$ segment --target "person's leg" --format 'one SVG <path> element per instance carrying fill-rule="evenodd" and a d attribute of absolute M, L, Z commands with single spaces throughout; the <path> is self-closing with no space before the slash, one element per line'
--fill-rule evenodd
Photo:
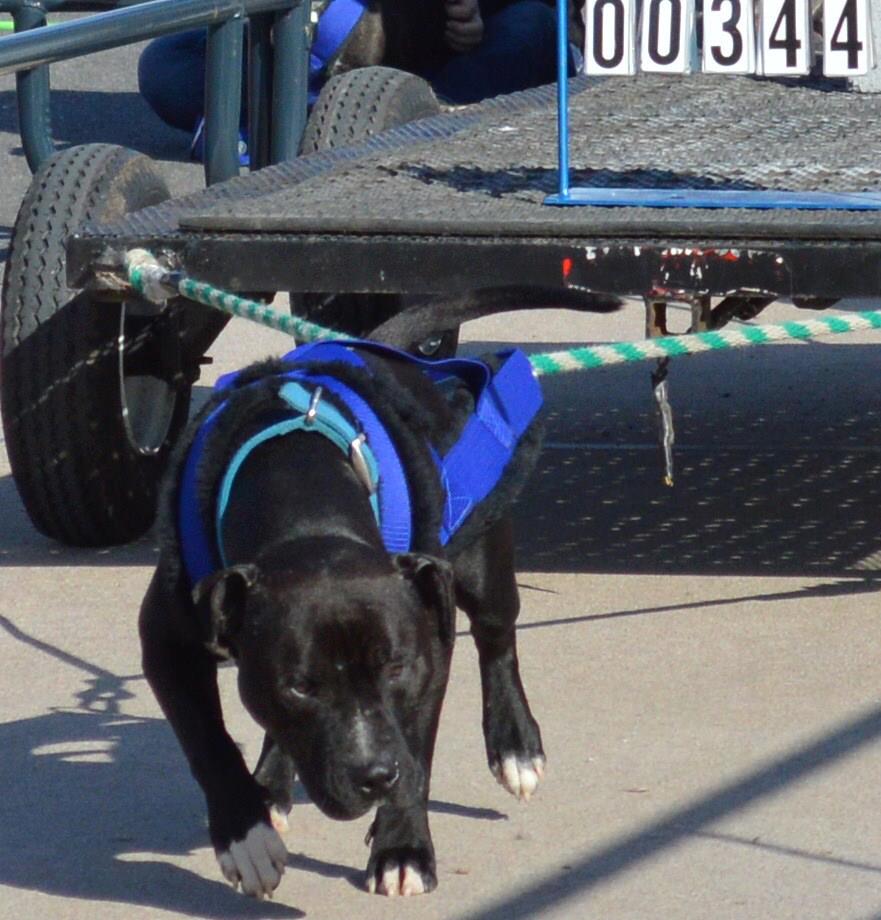
<path fill-rule="evenodd" d="M 436 73 L 427 76 L 438 94 L 451 102 L 464 104 L 553 82 L 556 78 L 556 16 L 553 8 L 541 0 L 519 0 L 485 19 L 484 39 L 474 51 L 452 56 Z"/>
<path fill-rule="evenodd" d="M 200 29 L 161 37 L 151 42 L 142 52 L 138 66 L 138 80 L 141 94 L 153 110 L 164 122 L 173 127 L 192 132 L 204 113 L 205 61 L 206 53 L 206 30 Z"/>

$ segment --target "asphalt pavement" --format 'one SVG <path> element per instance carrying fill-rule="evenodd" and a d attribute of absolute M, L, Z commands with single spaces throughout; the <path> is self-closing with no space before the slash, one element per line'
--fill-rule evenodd
<path fill-rule="evenodd" d="M 516 918 L 859 920 L 881 917 L 881 714 L 878 571 L 881 566 L 881 403 L 878 396 L 878 333 L 676 360 L 670 382 L 677 428 L 675 485 L 665 487 L 645 364 L 550 379 L 545 388 L 551 415 L 546 450 L 517 508 L 519 577 L 523 606 L 519 638 L 523 677 L 548 750 L 548 777 L 528 807 L 515 803 L 488 775 L 482 749 L 477 660 L 463 620 L 439 737 L 430 809 L 441 883 L 436 893 L 407 902 L 385 900 L 362 891 L 367 820 L 333 823 L 301 797 L 292 812 L 288 869 L 272 903 L 249 902 L 223 882 L 208 844 L 201 796 L 142 676 L 134 621 L 157 554 L 152 535 L 126 547 L 95 551 L 61 547 L 36 533 L 21 508 L 4 454 L 0 464 L 0 919 L 194 917 L 435 918 L 493 920 Z M 200 169 L 186 162 L 187 137 L 160 126 L 136 95 L 133 48 L 56 67 L 56 132 L 60 142 L 109 141 L 136 147 L 159 159 L 176 192 L 199 187 Z M 481 351 L 511 340 L 529 349 L 641 337 L 642 309 L 633 304 L 612 319 L 545 313 L 499 317 L 466 327 L 467 349 Z M 29 178 L 16 133 L 12 79 L 0 77 L 0 234 L 8 235 Z M 285 337 L 235 320 L 214 347 L 214 375 L 288 346 Z M 221 674 L 231 731 L 253 760 L 260 735 L 236 702 L 234 673 Z M 793 308 L 778 304 L 762 320 L 792 315 Z"/>

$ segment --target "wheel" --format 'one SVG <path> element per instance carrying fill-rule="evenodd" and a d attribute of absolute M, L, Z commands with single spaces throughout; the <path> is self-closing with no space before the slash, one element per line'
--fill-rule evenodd
<path fill-rule="evenodd" d="M 305 154 L 356 144 L 384 131 L 440 112 L 440 106 L 429 84 L 418 76 L 391 68 L 375 66 L 356 69 L 333 77 L 326 83 L 310 114 L 300 151 Z M 318 322 L 323 322 L 337 329 L 361 337 L 401 309 L 402 297 L 395 294 L 347 294 L 310 294 L 292 297 L 292 310 L 303 309 Z M 458 335 L 456 331 L 422 344 L 420 352 L 440 359 L 455 353 Z"/>
<path fill-rule="evenodd" d="M 332 77 L 324 86 L 310 114 L 303 137 L 300 153 L 304 154 L 356 144 L 384 131 L 440 112 L 440 105 L 430 85 L 423 78 L 392 68 L 373 66 L 352 70 Z"/>
<path fill-rule="evenodd" d="M 42 533 L 71 545 L 90 546 L 125 543 L 149 529 L 155 514 L 157 485 L 171 448 L 187 417 L 191 384 L 181 372 L 179 356 L 180 331 L 174 315 L 136 297 L 105 303 L 65 285 L 65 241 L 69 234 L 84 223 L 108 221 L 169 198 L 168 189 L 149 158 L 115 145 L 89 144 L 55 153 L 35 174 L 13 228 L 2 292 L 0 394 L 4 433 L 14 480 L 31 521 Z"/>

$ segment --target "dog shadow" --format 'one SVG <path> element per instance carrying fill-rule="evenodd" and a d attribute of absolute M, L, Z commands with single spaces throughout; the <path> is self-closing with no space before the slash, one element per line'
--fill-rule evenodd
<path fill-rule="evenodd" d="M 224 882 L 203 877 L 176 864 L 180 857 L 209 846 L 203 798 L 188 770 L 170 726 L 165 720 L 125 714 L 126 703 L 134 698 L 133 686 L 143 675 L 119 676 L 32 636 L 6 617 L 0 617 L 0 626 L 7 637 L 77 669 L 87 676 L 74 706 L 53 708 L 43 714 L 0 724 L 0 781 L 7 792 L 0 805 L 0 884 L 70 899 L 121 902 L 216 920 L 243 917 L 304 917 L 304 913 L 293 906 L 248 900 Z M 363 869 L 326 861 L 299 852 L 289 854 L 287 867 L 363 888 Z M 495 820 L 507 817 L 493 810 L 432 801 L 430 809 L 470 818 Z M 309 802 L 299 783 L 295 789 L 295 805 Z"/>
<path fill-rule="evenodd" d="M 162 858 L 166 856 L 183 856 L 208 843 L 203 822 L 204 804 L 182 762 L 179 750 L 168 726 L 160 719 L 127 716 L 100 706 L 96 708 L 58 709 L 45 714 L 0 725 L 0 778 L 8 792 L 0 809 L 0 849 L 5 854 L 0 866 L 0 884 L 85 901 L 115 901 L 207 918 L 260 917 L 302 917 L 304 913 L 292 907 L 249 901 L 220 881 L 207 880 Z M 100 679 L 90 680 L 90 693 L 107 693 L 95 685 Z"/>

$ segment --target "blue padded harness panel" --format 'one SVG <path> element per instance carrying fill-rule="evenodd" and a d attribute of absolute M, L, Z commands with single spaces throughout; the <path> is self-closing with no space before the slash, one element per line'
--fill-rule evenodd
<path fill-rule="evenodd" d="M 474 396 L 475 408 L 454 445 L 441 457 L 431 448 L 446 498 L 439 537 L 444 546 L 477 505 L 487 497 L 500 480 L 515 451 L 518 442 L 541 408 L 543 395 L 526 356 L 519 349 L 500 352 L 501 365 L 495 373 L 485 362 L 472 359 L 426 360 L 388 346 L 359 339 L 313 343 L 301 346 L 284 356 L 286 364 L 309 364 L 309 370 L 293 367 L 278 376 L 313 394 L 319 387 L 327 390 L 346 408 L 369 445 L 369 461 L 378 471 L 378 497 L 372 502 L 384 543 L 390 553 L 404 552 L 412 548 L 412 502 L 407 475 L 391 435 L 362 396 L 328 373 L 317 372 L 314 366 L 340 362 L 371 372 L 361 353 L 371 353 L 413 363 L 438 384 L 453 377 L 466 385 Z M 215 524 L 212 535 L 197 506 L 196 489 L 199 465 L 208 438 L 227 402 L 223 402 L 210 412 L 197 431 L 185 461 L 180 484 L 178 518 L 182 556 L 192 584 L 226 564 L 218 544 L 220 523 L 236 472 L 251 449 L 271 437 L 307 428 L 302 395 L 292 406 L 291 420 L 279 422 L 253 436 L 237 453 L 222 477 L 222 489 L 214 512 Z M 356 432 L 329 403 L 326 434 L 343 451 L 350 432 Z M 238 373 L 222 376 L 214 387 L 218 392 L 231 387 Z M 284 384 L 278 392 L 284 396 Z"/>

